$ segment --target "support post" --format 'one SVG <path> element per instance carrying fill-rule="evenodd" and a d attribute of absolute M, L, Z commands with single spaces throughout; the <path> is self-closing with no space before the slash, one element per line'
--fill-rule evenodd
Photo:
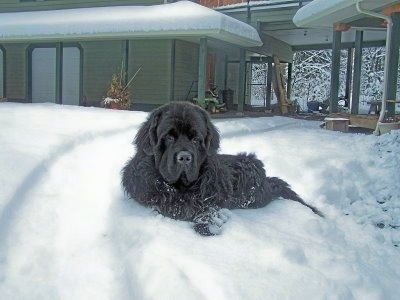
<path fill-rule="evenodd" d="M 227 88 L 227 84 L 228 78 L 227 73 L 228 75 L 228 56 L 229 55 L 225 54 L 224 59 L 224 85 L 223 89 L 226 90 Z"/>
<path fill-rule="evenodd" d="M 287 80 L 287 99 L 290 99 L 291 97 L 291 89 L 292 73 L 292 63 L 288 63 L 288 67 Z"/>
<path fill-rule="evenodd" d="M 392 24 L 388 29 L 388 35 L 389 39 L 387 41 L 386 55 L 388 60 L 387 69 L 386 71 L 387 73 L 384 89 L 385 89 L 383 94 L 387 96 L 382 100 L 396 100 L 397 81 L 398 75 L 399 56 L 400 36 L 400 12 L 395 12 L 391 14 Z M 387 109 L 389 117 L 395 115 L 395 103 L 387 103 Z"/>
<path fill-rule="evenodd" d="M 176 58 L 176 41 L 174 38 L 171 42 L 171 62 L 170 69 L 171 67 L 170 78 L 170 101 L 175 101 L 175 76 Z"/>
<path fill-rule="evenodd" d="M 246 56 L 246 50 L 242 48 L 240 50 L 239 75 L 239 79 L 238 94 L 238 103 L 237 114 L 239 115 L 243 115 L 244 110 L 244 106 L 246 87 L 246 60 L 245 62 Z"/>
<path fill-rule="evenodd" d="M 362 58 L 363 36 L 363 31 L 358 31 L 357 29 L 356 33 L 355 42 L 354 58 L 353 81 L 352 89 L 351 106 L 351 114 L 358 114 L 359 112 L 359 103 L 360 95 L 361 77 Z"/>
<path fill-rule="evenodd" d="M 340 30 L 334 29 L 333 33 L 332 54 L 331 80 L 330 89 L 330 101 L 329 112 L 334 113 L 338 112 L 338 100 L 339 84 L 340 62 L 341 39 L 342 32 Z"/>
<path fill-rule="evenodd" d="M 207 38 L 203 37 L 204 38 L 200 38 L 199 58 L 198 79 L 198 102 L 201 104 L 205 102 L 205 94 L 206 74 L 207 52 Z"/>
<path fill-rule="evenodd" d="M 389 79 L 390 75 L 394 75 L 390 69 L 392 64 L 396 63 L 396 69 L 398 66 L 398 55 L 399 41 L 399 37 L 393 36 L 393 28 L 395 28 L 394 23 L 392 18 L 385 15 L 363 9 L 361 7 L 359 2 L 356 3 L 356 8 L 359 13 L 363 14 L 377 18 L 382 19 L 387 23 L 386 48 L 385 64 L 384 71 L 384 86 L 382 99 L 382 103 L 380 115 L 374 133 L 378 135 L 380 134 L 380 124 L 384 119 L 386 110 L 387 110 L 386 106 L 390 90 L 389 86 L 393 79 Z M 395 47 L 397 43 L 396 49 L 397 53 L 393 53 L 395 57 L 390 57 Z M 395 71 L 396 77 L 394 79 L 396 88 L 397 86 L 397 70 Z M 399 32 L 399 23 L 397 19 L 397 35 Z M 392 58 L 397 57 L 397 60 Z M 394 17 L 395 13 L 392 14 Z"/>
<path fill-rule="evenodd" d="M 60 104 L 62 104 L 62 95 L 63 67 L 63 44 L 64 43 L 60 42 L 56 44 L 56 88 L 55 103 Z"/>
<path fill-rule="evenodd" d="M 268 62 L 267 76 L 266 95 L 266 108 L 267 110 L 271 110 L 271 102 L 272 90 L 272 86 L 273 72 L 272 59 L 270 58 L 269 57 Z"/>
<path fill-rule="evenodd" d="M 352 62 L 353 64 L 353 53 L 352 48 L 348 48 L 347 51 L 347 57 L 346 80 L 346 84 L 345 97 L 348 102 L 348 104 L 350 104 L 351 94 L 352 79 L 353 67 Z"/>
<path fill-rule="evenodd" d="M 129 54 L 130 48 L 129 50 L 130 45 L 129 44 L 129 40 L 125 40 L 124 42 L 123 40 L 123 64 L 122 68 L 124 69 L 120 70 L 123 72 L 122 77 L 123 83 L 124 85 L 128 83 L 129 79 Z"/>

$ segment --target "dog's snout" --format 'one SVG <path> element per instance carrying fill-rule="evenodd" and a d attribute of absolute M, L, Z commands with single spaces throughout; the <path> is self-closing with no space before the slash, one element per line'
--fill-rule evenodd
<path fill-rule="evenodd" d="M 177 157 L 177 162 L 184 165 L 190 164 L 192 162 L 193 158 L 191 153 L 187 151 L 181 151 L 177 154 L 176 159 Z"/>

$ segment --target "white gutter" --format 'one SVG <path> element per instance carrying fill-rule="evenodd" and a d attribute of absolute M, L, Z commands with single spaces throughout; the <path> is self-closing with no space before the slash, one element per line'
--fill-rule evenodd
<path fill-rule="evenodd" d="M 367 15 L 373 17 L 382 19 L 387 22 L 387 26 L 386 49 L 385 61 L 384 70 L 384 85 L 382 99 L 380 115 L 375 129 L 374 134 L 379 135 L 379 125 L 383 120 L 385 115 L 386 109 L 386 102 L 388 96 L 387 91 L 386 85 L 388 84 L 389 74 L 389 61 L 388 56 L 389 46 L 391 42 L 391 36 L 390 32 L 393 25 L 392 19 L 388 16 L 371 11 L 365 10 L 360 7 L 360 3 L 358 1 L 356 4 L 356 8 L 359 13 Z"/>
<path fill-rule="evenodd" d="M 345 23 L 360 14 L 356 7 L 357 3 L 361 3 L 370 12 L 380 10 L 389 5 L 399 3 L 399 0 L 313 0 L 313 1 L 300 8 L 293 17 L 294 24 L 298 27 L 318 28 L 321 27 L 330 27 L 335 23 Z"/>

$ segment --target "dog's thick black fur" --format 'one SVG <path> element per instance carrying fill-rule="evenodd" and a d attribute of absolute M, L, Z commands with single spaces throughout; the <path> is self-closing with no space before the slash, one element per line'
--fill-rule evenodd
<path fill-rule="evenodd" d="M 263 207 L 272 200 L 280 197 L 296 201 L 308 207 L 315 213 L 322 216 L 318 210 L 305 202 L 293 191 L 285 181 L 275 177 L 266 177 L 263 163 L 252 154 L 243 153 L 236 155 L 230 155 L 218 154 L 220 139 L 218 131 L 210 120 L 208 113 L 199 107 L 187 102 L 174 102 L 162 106 L 151 113 L 146 121 L 139 130 L 134 140 L 137 150 L 136 154 L 126 165 L 122 171 L 122 184 L 127 194 L 133 199 L 146 206 L 153 207 L 163 215 L 180 220 L 193 221 L 195 230 L 202 235 L 212 235 L 217 234 L 221 231 L 220 227 L 227 219 L 227 209 Z"/>

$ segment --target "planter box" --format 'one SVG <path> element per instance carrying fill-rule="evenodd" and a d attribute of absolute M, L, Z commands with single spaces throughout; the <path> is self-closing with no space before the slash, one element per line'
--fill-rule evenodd
<path fill-rule="evenodd" d="M 383 134 L 388 133 L 392 130 L 400 129 L 400 122 L 386 123 L 378 122 L 377 127 L 377 132 L 378 130 L 379 134 Z"/>
<path fill-rule="evenodd" d="M 324 119 L 325 123 L 325 128 L 328 130 L 344 132 L 348 132 L 349 130 L 349 124 L 350 120 L 346 118 L 326 118 Z"/>

